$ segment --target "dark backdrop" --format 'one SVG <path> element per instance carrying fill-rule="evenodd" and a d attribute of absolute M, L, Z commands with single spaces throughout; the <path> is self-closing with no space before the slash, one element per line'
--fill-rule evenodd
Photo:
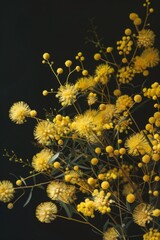
<path fill-rule="evenodd" d="M 0 143 L 1 152 L 0 155 L 0 180 L 7 179 L 14 180 L 15 178 L 9 173 L 14 173 L 18 176 L 22 174 L 20 166 L 8 161 L 8 159 L 2 157 L 5 147 L 10 151 L 14 149 L 18 156 L 30 158 L 33 154 L 32 144 L 30 144 L 32 137 L 32 123 L 30 122 L 20 126 L 15 125 L 9 120 L 8 113 L 9 108 L 14 102 L 22 100 L 26 102 L 34 109 L 41 111 L 43 107 L 54 106 L 54 102 L 43 97 L 41 93 L 43 89 L 47 89 L 56 87 L 56 82 L 47 66 L 41 64 L 43 52 L 50 52 L 57 66 L 63 66 L 65 60 L 69 59 L 73 59 L 78 51 L 89 53 L 91 49 L 90 45 L 84 43 L 89 27 L 91 18 L 97 27 L 97 31 L 100 37 L 103 36 L 105 45 L 111 45 L 122 36 L 124 30 L 129 24 L 128 16 L 130 12 L 137 12 L 141 14 L 143 12 L 142 1 L 136 0 L 83 0 L 79 1 L 65 0 L 60 0 L 56 1 L 52 0 L 0 0 L 0 84 L 1 88 L 0 99 L 0 130 L 1 128 Z M 27 240 L 44 239 L 65 240 L 63 239 L 77 240 L 81 239 L 88 240 L 97 240 L 102 238 L 94 234 L 88 226 L 83 226 L 79 224 L 58 219 L 51 224 L 42 224 L 35 219 L 34 211 L 35 207 L 43 198 L 43 194 L 35 193 L 33 201 L 23 209 L 23 204 L 26 199 L 23 197 L 13 210 L 8 210 L 4 204 L 0 202 L 0 240 Z M 152 6 L 155 8 L 155 13 L 151 16 L 150 21 L 157 35 L 157 44 L 160 34 L 159 26 L 160 16 L 160 5 L 159 0 L 153 0 Z M 156 81 L 160 81 L 156 75 Z"/>

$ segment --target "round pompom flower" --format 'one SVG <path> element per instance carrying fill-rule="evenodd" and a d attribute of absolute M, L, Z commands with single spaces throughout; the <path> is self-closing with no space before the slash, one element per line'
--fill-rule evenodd
<path fill-rule="evenodd" d="M 153 207 L 151 205 L 143 203 L 141 203 L 137 205 L 133 211 L 133 221 L 140 226 L 145 227 L 146 225 L 146 223 L 148 223 L 152 220 L 152 216 L 151 216 L 153 211 Z"/>
<path fill-rule="evenodd" d="M 51 122 L 46 120 L 45 120 L 38 122 L 38 123 L 35 128 L 34 131 L 34 136 L 35 138 L 38 142 L 39 143 L 43 145 L 46 145 L 52 141 L 50 140 L 53 140 L 55 136 L 55 128 L 54 123 Z"/>
<path fill-rule="evenodd" d="M 137 43 L 139 48 L 140 47 L 146 47 L 144 48 L 152 47 L 154 43 L 155 37 L 155 35 L 153 31 L 149 29 L 141 29 L 143 30 L 139 31 L 139 35 L 137 36 L 138 40 Z"/>
<path fill-rule="evenodd" d="M 51 182 L 48 185 L 46 190 L 47 192 L 48 197 L 53 200 L 58 200 L 62 201 L 66 203 L 72 203 L 75 198 L 75 190 L 76 190 L 75 186 L 67 184 L 63 182 L 57 181 L 56 180 Z"/>
<path fill-rule="evenodd" d="M 103 240 L 117 240 L 119 235 L 118 231 L 113 227 L 108 228 L 104 233 L 103 236 Z"/>
<path fill-rule="evenodd" d="M 44 149 L 42 150 L 34 156 L 33 155 L 32 164 L 33 168 L 38 172 L 42 172 L 49 171 L 51 167 L 51 166 L 48 162 L 53 155 L 53 152 L 49 149 Z"/>
<path fill-rule="evenodd" d="M 68 106 L 73 104 L 76 100 L 76 96 L 78 92 L 77 91 L 77 87 L 76 89 L 75 85 L 70 84 L 66 83 L 68 84 L 62 85 L 60 86 L 56 95 L 57 98 L 59 98 L 59 102 L 60 102 L 62 106 Z"/>
<path fill-rule="evenodd" d="M 36 211 L 36 216 L 40 222 L 46 223 L 50 223 L 52 221 L 56 218 L 56 216 L 58 209 L 57 211 L 57 207 L 54 203 L 50 202 L 45 202 L 41 203 L 37 206 Z"/>
<path fill-rule="evenodd" d="M 128 154 L 129 154 L 133 156 L 137 156 L 141 154 L 150 153 L 152 149 L 151 148 L 149 143 L 145 137 L 144 133 L 142 132 L 138 133 L 132 135 L 126 140 L 125 144 L 126 150 L 127 148 Z"/>
<path fill-rule="evenodd" d="M 6 180 L 2 180 L 4 181 L 0 181 L 0 201 L 5 202 L 3 203 L 10 202 L 10 200 L 14 197 L 14 193 L 15 191 L 13 185 L 10 181 Z"/>
<path fill-rule="evenodd" d="M 16 123 L 17 124 L 22 124 L 26 121 L 26 117 L 30 116 L 30 112 L 31 110 L 29 106 L 24 102 L 23 101 L 19 101 L 19 102 L 14 103 L 9 110 L 9 117 L 11 120 L 12 121 Z"/>

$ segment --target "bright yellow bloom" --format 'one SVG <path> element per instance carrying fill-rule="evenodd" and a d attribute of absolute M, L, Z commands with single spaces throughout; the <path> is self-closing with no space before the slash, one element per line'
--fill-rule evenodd
<path fill-rule="evenodd" d="M 158 64 L 160 60 L 159 53 L 158 49 L 154 48 L 146 48 L 142 53 L 140 56 L 136 56 L 134 63 L 134 68 L 137 73 L 139 73 L 143 72 L 146 68 L 150 68 L 154 67 Z"/>
<path fill-rule="evenodd" d="M 92 142 L 96 142 L 97 140 L 95 136 L 95 134 L 94 130 L 96 125 L 95 124 L 95 116 L 97 115 L 97 111 L 95 110 L 87 110 L 84 114 L 80 114 L 75 117 L 73 123 L 71 125 L 71 129 L 76 132 L 79 136 L 81 138 L 87 139 L 88 141 Z"/>
<path fill-rule="evenodd" d="M 44 149 L 42 150 L 34 156 L 33 157 L 32 161 L 32 165 L 35 170 L 35 171 L 39 172 L 43 172 L 48 171 L 51 169 L 51 165 L 48 162 L 54 154 L 53 153 L 50 149 Z"/>
<path fill-rule="evenodd" d="M 71 105 L 76 101 L 76 97 L 78 92 L 76 87 L 74 86 L 76 85 L 65 83 L 67 84 L 63 85 L 60 86 L 56 95 L 57 98 L 59 98 L 59 102 L 60 102 L 62 106 L 67 106 Z"/>
<path fill-rule="evenodd" d="M 133 156 L 138 156 L 140 154 L 150 153 L 152 149 L 151 148 L 150 144 L 149 143 L 145 137 L 146 136 L 142 133 L 144 132 L 139 132 L 141 133 L 137 133 L 132 135 L 127 139 L 125 143 L 125 147 L 126 147 L 128 151 L 128 155 L 129 154 Z"/>
<path fill-rule="evenodd" d="M 75 88 L 78 90 L 79 90 L 83 91 L 92 89 L 95 85 L 96 83 L 94 79 L 94 77 L 90 76 L 86 77 L 82 77 L 77 80 L 75 84 Z"/>
<path fill-rule="evenodd" d="M 148 232 L 143 235 L 143 240 L 160 240 L 160 231 L 157 230 L 159 229 L 156 229 L 150 228 Z"/>
<path fill-rule="evenodd" d="M 135 69 L 131 66 L 125 66 L 127 67 L 123 67 L 118 70 L 117 77 L 119 82 L 124 84 L 128 83 L 132 81 L 135 75 Z"/>
<path fill-rule="evenodd" d="M 134 222 L 140 226 L 145 227 L 147 222 L 148 224 L 151 220 L 152 222 L 152 217 L 153 207 L 151 205 L 143 203 L 141 203 L 137 205 L 133 211 L 133 218 Z"/>
<path fill-rule="evenodd" d="M 134 194 L 133 193 L 129 193 L 128 195 L 127 193 L 126 200 L 128 203 L 133 203 L 135 200 L 136 199 Z"/>
<path fill-rule="evenodd" d="M 53 200 L 59 200 L 64 202 L 68 204 L 73 202 L 75 199 L 75 190 L 76 190 L 75 186 L 67 184 L 63 182 L 58 181 L 54 180 L 56 181 L 51 181 L 48 185 L 46 190 L 47 192 L 48 197 Z"/>
<path fill-rule="evenodd" d="M 141 29 L 143 30 L 139 31 L 139 33 L 137 37 L 138 41 L 137 39 L 137 43 L 138 47 L 146 47 L 144 48 L 152 47 L 154 43 L 155 37 L 155 35 L 153 31 L 149 29 Z"/>
<path fill-rule="evenodd" d="M 114 69 L 107 64 L 101 64 L 97 66 L 95 72 L 95 81 L 98 83 L 100 83 L 104 85 L 107 84 L 111 75 L 114 71 Z"/>
<path fill-rule="evenodd" d="M 123 95 L 119 97 L 118 98 L 116 101 L 116 106 L 117 112 L 119 112 L 127 110 L 127 109 L 132 107 L 133 103 L 133 102 L 132 98 L 128 95 Z"/>
<path fill-rule="evenodd" d="M 145 59 L 147 67 L 151 67 L 151 68 L 156 66 L 159 62 L 160 61 L 159 50 L 155 48 L 148 48 L 146 49 L 142 52 L 141 57 Z"/>
<path fill-rule="evenodd" d="M 4 181 L 0 181 L 0 201 L 1 201 L 5 203 L 10 201 L 14 196 L 15 191 L 13 185 L 10 181 L 6 180 L 2 180 Z"/>
<path fill-rule="evenodd" d="M 29 106 L 25 102 L 21 101 L 14 103 L 11 107 L 9 111 L 9 116 L 11 120 L 17 124 L 22 124 L 26 121 L 26 117 L 29 117 L 30 116 L 30 112 L 31 110 Z"/>
<path fill-rule="evenodd" d="M 88 216 L 89 217 L 94 218 L 95 214 L 94 216 L 95 205 L 94 207 L 94 202 L 91 200 L 87 198 L 86 198 L 84 202 L 80 202 L 77 206 L 77 211 L 82 213 L 84 216 Z"/>
<path fill-rule="evenodd" d="M 150 88 L 144 88 L 143 91 L 145 97 L 151 98 L 152 97 L 153 99 L 154 96 L 159 97 L 160 97 L 160 84 L 158 82 L 154 82 L 151 86 Z"/>
<path fill-rule="evenodd" d="M 118 232 L 114 227 L 111 227 L 109 228 L 105 231 L 103 236 L 103 240 L 118 240 L 119 233 Z"/>
<path fill-rule="evenodd" d="M 52 202 L 42 202 L 44 203 L 40 203 L 37 207 L 36 210 L 36 214 L 35 212 L 37 219 L 41 222 L 46 223 L 50 223 L 52 221 L 56 218 L 56 216 L 58 209 L 57 211 L 57 206 Z"/>
<path fill-rule="evenodd" d="M 108 191 L 108 193 L 104 193 L 106 192 L 102 190 L 100 191 L 97 190 L 99 189 L 95 189 L 92 194 L 94 201 L 95 210 L 96 210 L 103 214 L 107 213 L 110 206 L 110 201 L 109 199 L 111 195 Z"/>
<path fill-rule="evenodd" d="M 71 120 L 69 116 L 63 116 L 59 114 L 57 115 L 56 115 L 54 119 L 53 119 L 55 131 L 55 137 L 53 137 L 57 140 L 60 140 L 58 139 L 66 135 L 70 132 L 70 128 L 69 126 L 71 122 Z"/>
<path fill-rule="evenodd" d="M 43 56 L 44 61 L 45 60 L 49 60 L 50 56 L 50 54 L 48 53 L 44 53 Z"/>
<path fill-rule="evenodd" d="M 39 144 L 46 145 L 52 141 L 54 139 L 55 135 L 55 130 L 54 123 L 51 122 L 46 120 L 43 120 L 39 122 L 38 123 L 35 128 L 34 131 L 34 136 L 36 140 L 37 140 Z"/>

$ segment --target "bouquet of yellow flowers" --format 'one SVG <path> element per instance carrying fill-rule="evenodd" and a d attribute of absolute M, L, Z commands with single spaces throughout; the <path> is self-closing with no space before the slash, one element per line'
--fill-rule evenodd
<path fill-rule="evenodd" d="M 160 180 L 160 85 L 158 81 L 152 82 L 150 76 L 154 67 L 158 66 L 160 59 L 159 51 L 154 44 L 156 35 L 150 27 L 149 17 L 154 11 L 149 0 L 146 0 L 143 5 L 145 12 L 144 20 L 138 13 L 133 12 L 129 13 L 129 20 L 133 27 L 124 28 L 124 33 L 114 46 L 105 46 L 97 37 L 97 33 L 93 31 L 93 36 L 90 40 L 95 46 L 95 52 L 93 58 L 95 68 L 93 73 L 89 73 L 86 61 L 87 57 L 81 52 L 77 53 L 74 60 L 65 60 L 64 67 L 55 68 L 51 53 L 44 53 L 42 63 L 48 65 L 59 85 L 57 89 L 45 89 L 42 93 L 46 98 L 50 93 L 58 100 L 57 107 L 45 111 L 44 118 L 38 117 L 38 112 L 22 101 L 16 102 L 9 108 L 9 119 L 18 125 L 23 124 L 31 119 L 36 123 L 33 131 L 34 141 L 37 152 L 29 162 L 17 157 L 15 153 L 5 152 L 5 156 L 29 169 L 27 177 L 17 177 L 15 184 L 8 180 L 0 180 L 0 201 L 7 203 L 8 209 L 12 209 L 14 205 L 27 188 L 31 190 L 25 205 L 29 204 L 32 199 L 32 193 L 35 188 L 43 189 L 46 196 L 46 201 L 40 202 L 35 211 L 35 215 L 40 222 L 49 223 L 58 218 L 68 219 L 89 225 L 96 233 L 101 235 L 103 240 L 133 239 L 160 240 L 160 201 L 159 196 Z M 101 219 L 102 224 L 101 228 L 95 224 L 97 219 Z M 148 114 L 148 105 L 152 107 Z M 136 228 L 136 233 L 131 230 Z"/>

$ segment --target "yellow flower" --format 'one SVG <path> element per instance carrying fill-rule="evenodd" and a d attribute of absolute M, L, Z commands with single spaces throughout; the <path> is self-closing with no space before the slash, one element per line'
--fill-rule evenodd
<path fill-rule="evenodd" d="M 59 140 L 59 138 L 65 136 L 63 135 L 67 135 L 70 131 L 70 127 L 69 126 L 71 122 L 71 120 L 69 116 L 63 116 L 59 114 L 55 116 L 53 120 L 54 124 L 55 130 L 56 133 L 54 138 L 57 140 Z"/>
<path fill-rule="evenodd" d="M 129 66 L 125 66 L 127 67 L 123 67 L 118 70 L 117 77 L 119 82 L 124 84 L 128 83 L 132 81 L 135 75 L 135 71 L 133 67 Z"/>
<path fill-rule="evenodd" d="M 148 232 L 146 232 L 143 236 L 143 240 L 160 240 L 160 231 L 159 233 L 158 229 L 156 229 L 150 228 Z"/>
<path fill-rule="evenodd" d="M 76 86 L 71 84 L 65 83 L 67 84 L 63 85 L 60 86 L 56 95 L 57 98 L 59 98 L 59 102 L 60 102 L 62 106 L 66 106 L 71 105 L 76 101 L 76 96 L 78 92 L 76 87 L 74 87 Z"/>
<path fill-rule="evenodd" d="M 147 67 L 147 64 L 146 59 L 140 56 L 136 56 L 134 62 L 134 66 L 133 66 L 135 71 L 137 72 L 135 73 L 140 73 L 144 71 Z"/>
<path fill-rule="evenodd" d="M 96 83 L 93 77 L 91 76 L 87 77 L 82 77 L 77 80 L 75 84 L 76 89 L 79 90 L 83 91 L 92 89 L 95 85 Z"/>
<path fill-rule="evenodd" d="M 2 180 L 4 181 L 0 181 L 0 201 L 4 202 L 4 203 L 8 202 L 14 197 L 14 193 L 15 191 L 13 185 L 10 181 L 6 180 Z"/>
<path fill-rule="evenodd" d="M 41 222 L 46 223 L 50 223 L 52 221 L 56 218 L 56 216 L 58 209 L 57 211 L 57 207 L 54 203 L 50 202 L 44 202 L 42 203 L 41 203 L 37 206 L 36 210 L 36 214 L 35 212 L 37 219 Z"/>
<path fill-rule="evenodd" d="M 118 231 L 113 227 L 108 228 L 104 233 L 103 236 L 103 240 L 117 240 L 119 235 Z"/>
<path fill-rule="evenodd" d="M 26 120 L 26 116 L 27 118 L 30 114 L 31 109 L 29 107 L 25 102 L 21 101 L 14 103 L 11 107 L 9 111 L 9 116 L 11 120 L 17 124 L 23 124 Z"/>
<path fill-rule="evenodd" d="M 101 124 L 109 123 L 113 117 L 116 109 L 116 106 L 113 104 L 105 104 L 104 106 L 104 110 L 99 111 L 96 117 L 97 117 L 97 122 L 99 121 L 103 123 Z"/>
<path fill-rule="evenodd" d="M 133 103 L 133 102 L 132 98 L 128 95 L 123 95 L 117 98 L 119 99 L 116 100 L 116 104 L 117 112 L 119 112 L 127 110 L 127 109 L 132 107 Z"/>
<path fill-rule="evenodd" d="M 112 124 L 112 119 L 114 115 L 116 109 L 114 104 L 105 104 L 103 105 L 104 109 L 96 112 L 98 113 L 95 116 L 94 120 L 95 126 L 94 130 L 96 131 L 97 135 L 100 135 L 101 136 L 103 131 L 106 129 L 109 129 L 113 127 Z"/>
<path fill-rule="evenodd" d="M 155 37 L 155 35 L 153 31 L 149 29 L 141 29 L 143 30 L 139 31 L 139 33 L 137 37 L 138 41 L 137 39 L 137 43 L 138 47 L 146 47 L 144 48 L 152 47 L 154 43 Z"/>
<path fill-rule="evenodd" d="M 156 66 L 159 62 L 160 61 L 159 50 L 155 48 L 148 48 L 146 49 L 142 52 L 141 57 L 145 59 L 147 67 L 151 67 L 151 68 Z"/>
<path fill-rule="evenodd" d="M 94 212 L 95 208 L 94 203 L 93 201 L 87 198 L 86 198 L 84 202 L 80 202 L 77 206 L 77 211 L 80 212 L 85 216 L 87 216 L 93 218 L 95 217 Z"/>
<path fill-rule="evenodd" d="M 139 132 L 141 133 L 137 133 L 132 135 L 127 139 L 125 143 L 125 147 L 126 147 L 128 151 L 128 155 L 129 154 L 133 156 L 138 156 L 140 154 L 150 153 L 152 149 L 151 148 L 149 144 L 149 143 L 145 137 L 146 136 L 142 133 L 144 132 Z"/>
<path fill-rule="evenodd" d="M 107 64 L 101 64 L 97 66 L 95 70 L 95 81 L 98 83 L 102 83 L 104 86 L 107 82 L 108 83 L 111 73 L 115 72 L 114 71 L 114 69 Z"/>
<path fill-rule="evenodd" d="M 47 192 L 48 197 L 53 200 L 59 200 L 68 204 L 73 202 L 74 201 L 76 197 L 75 196 L 75 190 L 76 190 L 75 186 L 67 184 L 63 182 L 58 181 L 54 180 L 56 181 L 51 181 L 48 185 L 46 190 Z"/>
<path fill-rule="evenodd" d="M 133 218 L 134 222 L 140 226 L 145 227 L 147 222 L 148 224 L 151 220 L 152 222 L 152 217 L 153 207 L 151 205 L 143 203 L 141 203 L 137 205 L 133 211 Z"/>
<path fill-rule="evenodd" d="M 94 104 L 97 100 L 97 94 L 92 92 L 90 92 L 87 98 L 88 105 L 90 106 Z"/>
<path fill-rule="evenodd" d="M 49 149 L 44 149 L 42 150 L 34 156 L 33 157 L 32 161 L 32 165 L 35 170 L 35 171 L 39 172 L 43 172 L 48 171 L 51 169 L 51 165 L 48 162 L 53 155 L 53 152 Z"/>
<path fill-rule="evenodd" d="M 136 197 L 135 196 L 133 193 L 129 193 L 128 195 L 127 193 L 126 200 L 128 203 L 132 203 L 135 202 Z"/>
<path fill-rule="evenodd" d="M 95 125 L 95 117 L 97 113 L 97 111 L 95 110 L 87 110 L 84 114 L 80 114 L 74 118 L 74 120 L 71 125 L 71 129 L 76 132 L 79 136 L 80 137 L 86 139 L 91 142 L 95 142 L 97 141 L 95 135 L 94 131 Z"/>
<path fill-rule="evenodd" d="M 103 214 L 108 213 L 106 212 L 110 211 L 110 203 L 109 199 L 111 195 L 109 192 L 107 193 L 106 194 L 104 190 L 98 191 L 98 189 L 95 189 L 92 194 L 94 202 L 95 210 L 96 210 Z"/>
<path fill-rule="evenodd" d="M 47 120 L 43 120 L 39 122 L 38 123 L 35 128 L 34 131 L 34 136 L 36 140 L 37 140 L 39 144 L 45 145 L 46 143 L 46 145 L 52 141 L 50 140 L 53 140 L 55 136 L 55 132 L 54 123 L 51 122 Z"/>
<path fill-rule="evenodd" d="M 149 47 L 151 48 L 146 48 L 142 53 L 140 56 L 136 56 L 136 57 L 134 61 L 134 68 L 137 73 L 139 73 L 143 72 L 146 68 L 150 68 L 154 67 L 158 64 L 160 60 L 159 53 L 158 49 L 151 47 L 153 48 Z"/>

